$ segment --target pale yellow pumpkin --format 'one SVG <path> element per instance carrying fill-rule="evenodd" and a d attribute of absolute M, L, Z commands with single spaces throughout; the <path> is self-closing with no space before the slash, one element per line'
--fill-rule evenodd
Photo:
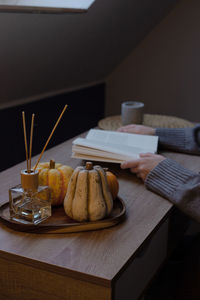
<path fill-rule="evenodd" d="M 39 163 L 37 167 L 37 169 L 39 172 L 39 184 L 44 186 L 45 185 L 49 186 L 51 189 L 51 203 L 53 206 L 57 206 L 62 204 L 64 200 L 67 190 L 69 181 L 73 172 L 74 171 L 72 167 L 65 165 L 60 164 L 62 163 L 56 163 L 52 160 L 49 162 Z"/>
<path fill-rule="evenodd" d="M 111 193 L 108 184 L 105 171 L 99 166 L 93 166 L 91 162 L 87 162 L 85 167 L 77 167 L 74 171 L 72 175 L 69 183 L 68 188 L 64 201 L 64 209 L 67 215 L 73 219 L 81 222 L 86 221 L 95 221 L 100 220 L 106 217 L 111 213 L 113 206 L 113 201 Z"/>

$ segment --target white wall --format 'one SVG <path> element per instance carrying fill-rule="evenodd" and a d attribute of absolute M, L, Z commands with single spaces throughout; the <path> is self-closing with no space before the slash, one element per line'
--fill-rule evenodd
<path fill-rule="evenodd" d="M 97 82 L 102 80 L 128 55 L 139 41 L 144 37 L 172 6 L 177 0 L 154 1 L 144 0 L 96 0 L 89 10 L 87 14 L 73 14 L 59 15 L 0 13 L 0 107 L 5 106 L 16 100 L 26 99 L 28 101 L 34 98 L 42 97 L 43 94 L 53 93 Z"/>
<path fill-rule="evenodd" d="M 192 121 L 200 121 L 200 0 L 182 0 L 169 15 L 165 17 L 135 49 L 107 78 L 107 92 L 106 115 L 120 114 L 120 103 L 126 100 L 140 100 L 145 102 L 146 108 L 146 112 L 151 113 L 168 114 L 186 118 Z"/>

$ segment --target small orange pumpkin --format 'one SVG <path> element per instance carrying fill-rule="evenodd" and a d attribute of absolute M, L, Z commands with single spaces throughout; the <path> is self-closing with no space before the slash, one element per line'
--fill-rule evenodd
<path fill-rule="evenodd" d="M 54 163 L 56 162 L 52 160 L 49 162 L 39 163 L 37 167 L 37 169 L 39 172 L 39 184 L 43 186 L 46 185 L 50 187 L 51 189 L 51 203 L 53 206 L 57 206 L 62 204 L 64 200 L 66 194 L 69 181 L 73 172 L 74 171 L 72 167 L 65 165 L 60 164 L 62 163 Z"/>
<path fill-rule="evenodd" d="M 118 194 L 119 190 L 119 183 L 116 176 L 111 172 L 106 169 L 105 172 L 106 170 L 106 175 L 107 179 L 111 194 L 112 194 L 113 200 L 115 200 Z"/>

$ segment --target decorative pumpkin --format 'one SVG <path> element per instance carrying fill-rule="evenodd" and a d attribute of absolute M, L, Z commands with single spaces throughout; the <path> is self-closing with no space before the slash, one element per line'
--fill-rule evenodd
<path fill-rule="evenodd" d="M 71 176 L 73 172 L 73 168 L 69 166 L 60 164 L 61 163 L 55 163 L 52 159 L 50 162 L 40 163 L 39 163 L 37 168 L 39 172 L 39 184 L 45 186 L 43 185 L 48 185 L 51 189 L 51 203 L 53 206 L 57 206 L 62 204 L 64 200 L 67 190 L 69 181 Z"/>
<path fill-rule="evenodd" d="M 103 168 L 99 166 L 93 166 L 92 162 L 87 162 L 85 167 L 77 167 L 74 171 L 72 175 L 69 183 L 68 188 L 64 201 L 64 209 L 67 215 L 75 220 L 82 222 L 83 221 L 95 221 L 100 220 L 107 216 L 111 213 L 113 206 L 113 201 L 111 193 L 108 184 L 105 172 Z"/>
<path fill-rule="evenodd" d="M 111 172 L 107 170 L 109 169 L 105 169 L 108 183 L 113 199 L 114 200 L 115 200 L 118 194 L 119 190 L 119 183 L 116 176 Z"/>

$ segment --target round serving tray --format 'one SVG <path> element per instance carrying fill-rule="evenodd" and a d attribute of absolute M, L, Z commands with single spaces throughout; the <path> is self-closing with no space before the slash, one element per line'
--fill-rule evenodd
<path fill-rule="evenodd" d="M 194 127 L 193 123 L 187 120 L 180 118 L 172 116 L 161 115 L 153 114 L 144 114 L 143 119 L 143 125 L 152 127 L 157 128 L 177 128 Z M 102 119 L 98 122 L 98 126 L 100 129 L 109 130 L 116 130 L 120 127 L 122 126 L 121 117 L 120 115 L 115 115 L 117 116 L 112 116 Z"/>
<path fill-rule="evenodd" d="M 32 233 L 63 233 L 78 232 L 96 230 L 110 227 L 115 225 L 124 220 L 126 211 L 125 205 L 123 201 L 118 196 L 114 202 L 113 209 L 111 215 L 107 218 L 103 219 L 99 221 L 83 222 L 79 222 L 75 221 L 67 216 L 64 211 L 63 207 L 56 207 L 52 209 L 52 216 L 43 222 L 36 225 L 30 224 L 24 224 L 11 219 L 9 209 L 9 202 L 4 203 L 0 207 L 0 220 L 4 225 L 17 231 L 27 232 Z"/>

